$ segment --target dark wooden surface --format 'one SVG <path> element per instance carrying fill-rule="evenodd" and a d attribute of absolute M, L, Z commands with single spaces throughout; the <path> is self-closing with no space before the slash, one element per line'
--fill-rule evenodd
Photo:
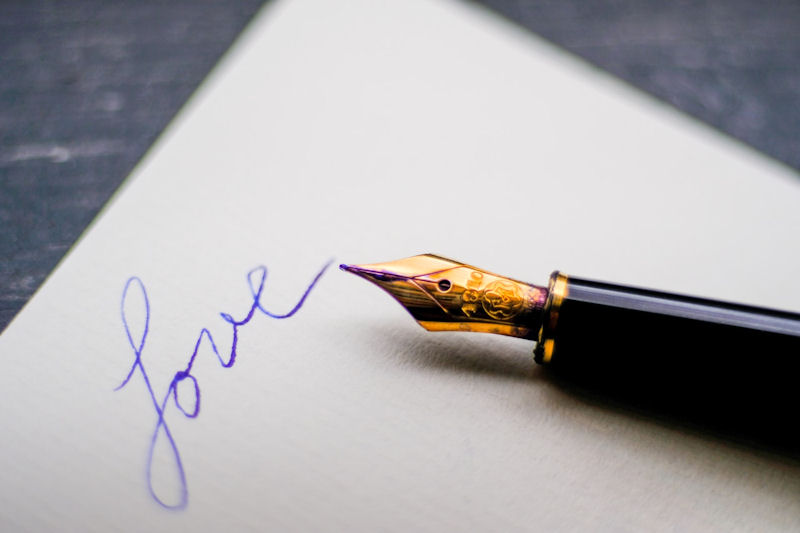
<path fill-rule="evenodd" d="M 120 2 L 104 0 L 74 0 L 67 2 L 28 0 L 0 2 L 0 331 L 4 328 L 35 291 L 254 14 L 263 0 L 195 0 Z"/>
<path fill-rule="evenodd" d="M 508 0 L 481 0 L 485 5 L 603 69 L 658 97 L 735 138 L 796 169 L 800 169 L 800 1 L 714 0 L 661 2 L 657 0 L 538 1 Z"/>
<path fill-rule="evenodd" d="M 0 4 L 0 331 L 26 302 L 260 6 L 264 0 L 183 0 L 156 2 L 6 0 Z M 597 65 L 798 170 L 800 167 L 800 2 L 773 2 L 708 0 L 704 2 L 610 1 L 581 2 L 561 0 L 483 0 L 483 4 Z"/>

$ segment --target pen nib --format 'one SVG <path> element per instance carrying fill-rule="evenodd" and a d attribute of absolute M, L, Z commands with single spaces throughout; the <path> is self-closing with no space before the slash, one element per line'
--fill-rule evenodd
<path fill-rule="evenodd" d="M 497 275 L 478 268 L 431 254 L 425 254 L 390 262 L 362 265 L 340 265 L 341 269 L 359 276 L 379 286 L 393 297 L 426 329 L 432 331 L 469 331 L 493 333 L 531 339 L 536 338 L 541 321 L 542 312 L 547 296 L 547 289 Z"/>

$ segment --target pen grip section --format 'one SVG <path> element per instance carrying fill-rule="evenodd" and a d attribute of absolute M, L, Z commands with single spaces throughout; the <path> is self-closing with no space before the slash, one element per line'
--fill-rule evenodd
<path fill-rule="evenodd" d="M 535 354 L 538 362 L 547 363 L 555 372 L 591 389 L 629 398 L 638 405 L 653 405 L 674 411 L 698 413 L 703 410 L 713 422 L 745 423 L 780 433 L 793 425 L 800 403 L 800 315 L 791 313 L 574 278 L 555 273 L 550 284 L 552 296 Z M 781 411 L 786 418 L 776 419 Z"/>

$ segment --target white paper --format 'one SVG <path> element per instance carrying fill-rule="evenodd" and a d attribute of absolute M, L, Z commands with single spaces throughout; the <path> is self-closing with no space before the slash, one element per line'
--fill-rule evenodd
<path fill-rule="evenodd" d="M 260 264 L 270 268 L 262 301 L 271 310 L 288 311 L 326 261 L 377 262 L 431 251 L 539 284 L 556 268 L 577 275 L 780 308 L 799 308 L 800 181 L 795 174 L 476 7 L 446 0 L 336 1 L 291 0 L 266 8 L 137 168 L 120 192 L 0 339 L 0 426 L 0 530 L 260 531 L 787 530 L 800 527 L 800 467 L 797 462 L 580 400 L 550 383 L 531 360 L 531 342 L 486 335 L 424 332 L 395 302 L 362 280 L 330 268 L 294 317 L 279 321 L 259 314 L 239 330 L 237 360 L 223 369 L 204 340 L 192 371 L 203 393 L 199 417 L 185 419 L 169 401 L 164 414 L 185 468 L 188 502 L 183 510 L 164 510 L 147 491 L 147 451 L 158 418 L 140 373 L 115 392 L 136 359 L 122 324 L 120 302 L 126 279 L 138 275 L 149 297 L 151 322 L 141 358 L 159 399 L 188 361 L 202 328 L 209 329 L 222 353 L 230 349 L 232 328 L 219 313 L 242 319 L 253 302 L 245 275 Z M 166 503 L 178 501 L 174 459 L 162 435 L 155 450 L 152 479 Z M 129 293 L 127 315 L 134 340 L 142 339 L 142 291 Z M 190 410 L 191 389 L 179 389 Z"/>

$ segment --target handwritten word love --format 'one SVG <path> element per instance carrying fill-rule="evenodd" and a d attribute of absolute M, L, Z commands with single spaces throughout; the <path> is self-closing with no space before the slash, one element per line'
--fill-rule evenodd
<path fill-rule="evenodd" d="M 146 463 L 146 477 L 150 494 L 159 505 L 169 509 L 184 509 L 188 502 L 188 489 L 184 467 L 179 449 L 165 418 L 166 409 L 172 405 L 186 418 L 195 419 L 200 414 L 201 392 L 199 382 L 191 372 L 201 345 L 206 339 L 223 368 L 231 368 L 236 361 L 240 327 L 248 325 L 257 313 L 276 319 L 285 319 L 291 317 L 302 307 L 308 296 L 329 266 L 329 261 L 316 275 L 292 309 L 282 314 L 269 311 L 261 303 L 267 275 L 267 267 L 260 266 L 250 271 L 247 276 L 251 299 L 250 307 L 244 318 L 237 320 L 229 313 L 220 313 L 221 318 L 232 328 L 232 339 L 228 358 L 222 357 L 208 328 L 202 328 L 185 368 L 176 371 L 166 392 L 159 399 L 153 389 L 150 378 L 142 360 L 142 355 L 150 326 L 150 304 L 145 286 L 141 279 L 135 276 L 128 279 L 124 287 L 121 302 L 121 316 L 126 335 L 134 354 L 134 360 L 129 372 L 116 390 L 124 388 L 137 372 L 141 375 L 156 413 L 156 424 L 150 440 Z M 180 487 L 180 495 L 177 503 L 167 503 L 157 494 L 153 484 L 152 469 L 155 449 L 160 439 L 166 439 Z M 133 340 L 131 321 L 126 314 L 126 302 L 131 292 L 139 294 L 144 304 L 144 312 L 143 323 L 135 324 L 142 333 L 139 339 Z M 190 382 L 194 401 L 191 407 L 185 406 L 179 398 L 178 385 L 185 381 Z"/>

